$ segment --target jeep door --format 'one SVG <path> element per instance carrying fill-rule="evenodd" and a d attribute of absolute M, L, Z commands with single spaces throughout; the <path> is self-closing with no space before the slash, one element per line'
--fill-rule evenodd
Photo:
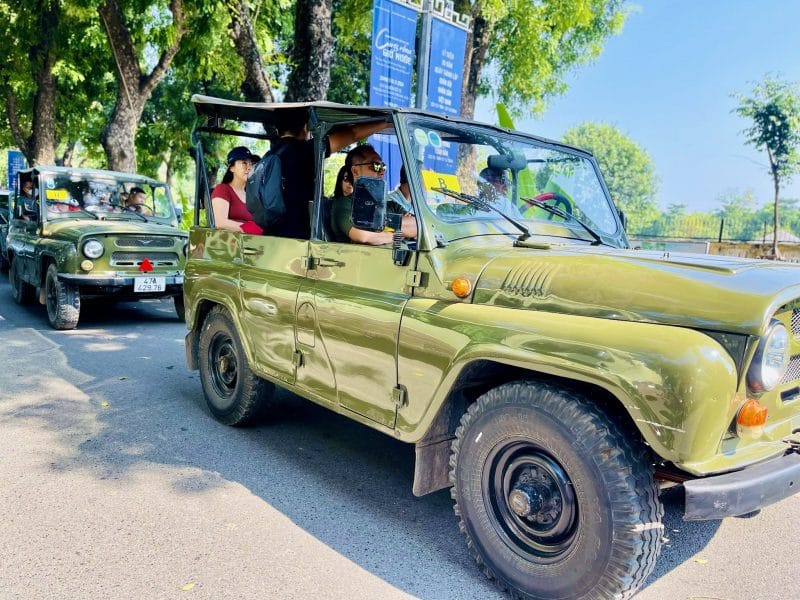
<path fill-rule="evenodd" d="M 396 417 L 397 347 L 401 316 L 409 297 L 406 279 L 408 268 L 393 265 L 391 248 L 314 240 L 310 243 L 308 277 L 298 300 L 297 319 L 297 347 L 302 356 L 302 367 L 298 371 L 297 384 L 316 396 L 337 403 L 342 408 L 389 427 L 394 427 Z"/>
<path fill-rule="evenodd" d="M 23 281 L 39 286 L 36 278 L 35 255 L 38 238 L 38 231 L 41 219 L 41 214 L 36 218 L 22 219 L 22 202 L 19 196 L 15 196 L 13 212 L 8 231 L 8 250 L 13 253 L 16 264 L 15 268 Z"/>
<path fill-rule="evenodd" d="M 295 380 L 295 313 L 298 291 L 306 276 L 307 240 L 243 234 L 236 234 L 241 245 L 240 272 L 239 276 L 241 308 L 240 321 L 245 336 L 249 338 L 254 360 L 259 368 L 282 382 L 292 384 Z"/>

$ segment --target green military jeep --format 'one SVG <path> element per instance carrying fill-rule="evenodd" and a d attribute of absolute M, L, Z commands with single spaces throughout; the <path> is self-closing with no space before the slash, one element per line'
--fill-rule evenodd
<path fill-rule="evenodd" d="M 304 104 L 315 150 L 316 192 L 309 198 L 311 239 L 248 235 L 199 226 L 198 213 L 209 202 L 203 144 L 216 135 L 262 138 L 274 133 L 288 107 L 195 97 L 198 187 L 195 224 L 190 233 L 185 286 L 187 364 L 199 370 L 208 409 L 222 423 L 244 425 L 268 409 L 277 385 L 416 447 L 413 493 L 420 496 L 449 486 L 466 543 L 486 574 L 520 598 L 606 598 L 631 596 L 652 571 L 662 543 L 660 487 L 683 486 L 686 520 L 748 515 L 800 490 L 800 269 L 790 264 L 630 250 L 622 223 L 591 154 L 563 144 L 491 126 L 402 109 L 358 108 L 322 103 Z M 359 123 L 386 123 L 379 139 L 391 174 L 405 165 L 417 229 L 415 241 L 396 235 L 390 245 L 374 246 L 330 241 L 331 198 L 321 175 L 327 164 L 325 138 Z M 350 222 L 354 228 L 376 232 L 399 219 L 385 215 L 385 186 L 362 170 L 355 184 Z M 382 160 L 356 163 L 382 174 Z"/>
<path fill-rule="evenodd" d="M 61 167 L 36 167 L 18 172 L 7 242 L 4 255 L 10 266 L 9 278 L 14 299 L 21 304 L 32 303 L 39 288 L 39 302 L 46 305 L 49 322 L 55 329 L 73 329 L 78 324 L 82 298 L 104 297 L 123 300 L 172 297 L 179 319 L 184 317 L 182 289 L 188 235 L 178 228 L 175 212 L 168 187 L 158 181 L 135 174 Z"/>

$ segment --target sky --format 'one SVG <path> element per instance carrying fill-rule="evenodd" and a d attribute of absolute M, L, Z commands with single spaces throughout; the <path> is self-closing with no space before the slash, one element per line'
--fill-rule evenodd
<path fill-rule="evenodd" d="M 773 190 L 765 154 L 746 145 L 742 131 L 749 123 L 732 112 L 737 104 L 731 93 L 748 93 L 767 73 L 800 83 L 800 0 L 640 0 L 619 35 L 609 39 L 599 59 L 577 68 L 565 79 L 570 88 L 564 95 L 551 99 L 545 114 L 535 119 L 515 119 L 516 129 L 558 140 L 568 129 L 584 122 L 604 122 L 615 126 L 641 146 L 651 157 L 660 181 L 657 199 L 662 210 L 671 204 L 686 204 L 688 212 L 713 210 L 721 205 L 721 198 L 752 189 L 758 207 L 773 201 Z M 497 123 L 493 100 L 480 100 L 476 112 L 476 120 Z M 782 198 L 800 198 L 800 175 L 782 191 Z"/>

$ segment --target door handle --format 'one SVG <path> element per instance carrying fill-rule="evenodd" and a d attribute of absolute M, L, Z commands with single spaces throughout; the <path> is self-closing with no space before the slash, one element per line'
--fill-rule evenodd
<path fill-rule="evenodd" d="M 254 256 L 259 256 L 263 254 L 263 250 L 255 248 L 244 246 L 242 249 L 242 253 L 243 255 Z"/>
<path fill-rule="evenodd" d="M 346 263 L 323 257 L 310 257 L 309 262 L 309 269 L 315 269 L 318 267 L 344 267 Z"/>

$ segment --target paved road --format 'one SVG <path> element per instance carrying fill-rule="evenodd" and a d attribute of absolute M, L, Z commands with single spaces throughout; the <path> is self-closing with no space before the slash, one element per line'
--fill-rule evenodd
<path fill-rule="evenodd" d="M 78 329 L 67 333 L 50 330 L 42 307 L 19 307 L 12 303 L 6 277 L 0 279 L 0 598 L 353 598 L 506 599 L 487 583 L 468 555 L 458 531 L 447 491 L 416 499 L 412 494 L 413 449 L 286 394 L 276 418 L 253 429 L 232 429 L 214 422 L 204 407 L 198 376 L 184 367 L 183 325 L 175 319 L 171 302 L 154 301 L 86 306 Z M 668 494 L 665 524 L 669 539 L 653 576 L 638 598 L 650 600 L 690 598 L 761 599 L 800 598 L 796 563 L 800 498 L 790 498 L 752 519 L 689 524 L 681 521 L 677 500 Z"/>

